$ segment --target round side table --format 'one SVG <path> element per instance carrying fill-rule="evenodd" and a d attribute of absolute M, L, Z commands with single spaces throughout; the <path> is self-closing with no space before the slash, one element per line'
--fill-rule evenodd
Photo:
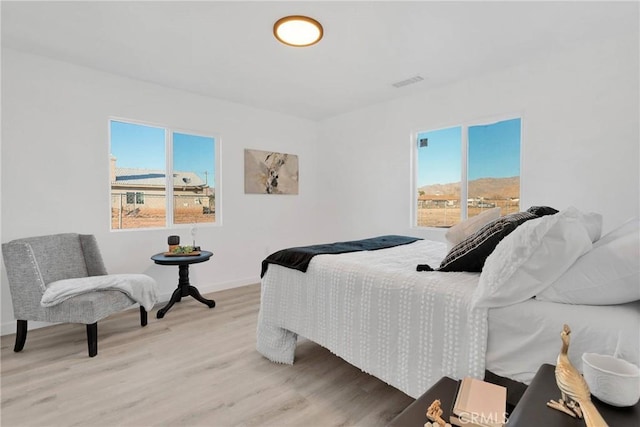
<path fill-rule="evenodd" d="M 215 307 L 215 301 L 203 298 L 197 289 L 189 283 L 189 265 L 208 261 L 214 253 L 207 251 L 201 251 L 199 255 L 172 256 L 168 256 L 163 253 L 154 254 L 151 258 L 156 264 L 163 265 L 179 265 L 179 280 L 177 288 L 173 293 L 168 304 L 157 312 L 157 318 L 162 318 L 176 302 L 180 302 L 182 297 L 191 296 L 195 299 L 211 308 Z"/>

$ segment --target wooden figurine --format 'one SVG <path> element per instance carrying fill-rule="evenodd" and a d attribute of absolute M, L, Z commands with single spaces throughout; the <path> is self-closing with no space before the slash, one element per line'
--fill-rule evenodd
<path fill-rule="evenodd" d="M 551 400 L 547 402 L 547 406 L 556 409 L 574 417 L 580 418 L 584 417 L 587 427 L 607 427 L 607 424 L 591 401 L 589 388 L 585 380 L 578 370 L 572 365 L 568 357 L 571 329 L 565 324 L 561 333 L 562 347 L 557 359 L 555 371 L 556 382 L 561 392 L 561 398 L 557 401 Z"/>
<path fill-rule="evenodd" d="M 426 423 L 424 427 L 451 427 L 450 424 L 445 421 L 442 417 L 443 411 L 441 408 L 441 402 L 439 399 L 435 399 L 428 408 L 426 414 L 427 418 L 434 423 Z"/>

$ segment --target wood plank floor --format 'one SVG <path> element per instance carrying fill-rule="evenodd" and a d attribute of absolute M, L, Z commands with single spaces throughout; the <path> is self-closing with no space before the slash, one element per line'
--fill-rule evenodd
<path fill-rule="evenodd" d="M 209 294 L 204 297 L 216 299 L 216 307 L 211 309 L 189 297 L 178 303 L 160 320 L 150 312 L 148 327 L 140 327 L 137 307 L 110 317 L 98 323 L 98 354 L 94 359 L 87 356 L 86 330 L 83 325 L 57 325 L 29 331 L 24 351 L 13 353 L 15 335 L 1 336 L 1 393 L 0 422 L 3 427 L 48 426 L 383 426 L 413 401 L 409 396 L 350 365 L 313 342 L 300 340 L 296 353 L 296 362 L 291 366 L 272 363 L 255 351 L 255 335 L 260 296 L 259 284 Z"/>

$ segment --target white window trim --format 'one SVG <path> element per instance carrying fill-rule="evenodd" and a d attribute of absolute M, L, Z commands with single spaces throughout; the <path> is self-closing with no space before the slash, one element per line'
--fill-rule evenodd
<path fill-rule="evenodd" d="M 442 130 L 457 127 L 461 127 L 461 151 L 461 183 L 466 184 L 461 186 L 461 200 L 466 200 L 468 195 L 467 169 L 468 145 L 468 131 L 469 127 L 480 125 L 488 125 L 503 121 L 515 119 L 520 119 L 520 156 L 519 160 L 520 174 L 520 207 L 524 206 L 523 201 L 523 181 L 524 135 L 523 131 L 525 119 L 525 112 L 519 111 L 461 121 L 455 123 L 443 125 L 423 126 L 416 128 L 410 132 L 410 141 L 411 165 L 410 178 L 411 182 L 410 189 L 410 203 L 411 208 L 410 219 L 410 228 L 422 230 L 436 230 L 440 228 L 432 227 L 418 226 L 417 221 L 418 201 L 416 196 L 418 192 L 417 174 L 418 170 L 418 135 L 421 133 Z M 462 218 L 467 218 L 468 208 L 466 203 L 461 203 L 461 214 Z"/>
<path fill-rule="evenodd" d="M 124 229 L 114 229 L 109 225 L 110 232 L 130 232 L 156 230 L 185 229 L 207 227 L 222 227 L 222 189 L 221 179 L 222 175 L 221 171 L 222 167 L 221 155 L 221 138 L 217 132 L 200 131 L 175 127 L 160 123 L 127 118 L 116 116 L 109 116 L 107 120 L 107 151 L 106 158 L 109 159 L 111 148 L 111 122 L 115 121 L 151 127 L 161 128 L 165 130 L 165 150 L 166 202 L 165 206 L 166 212 L 166 225 L 162 227 L 128 228 Z M 168 202 L 173 200 L 173 183 L 172 179 L 173 175 L 172 160 L 173 158 L 172 133 L 180 133 L 197 136 L 213 138 L 215 142 L 214 150 L 215 156 L 215 169 L 214 174 L 216 207 L 216 221 L 211 223 L 173 224 L 173 203 Z M 107 179 L 107 189 L 108 205 L 111 206 L 111 183 Z M 110 165 L 107 161 L 107 176 L 110 176 Z"/>
<path fill-rule="evenodd" d="M 207 132 L 166 126 L 168 136 L 169 133 L 178 133 L 204 137 L 213 138 L 215 142 L 214 152 L 216 161 L 214 174 L 216 207 L 216 221 L 212 223 L 177 224 L 173 224 L 173 205 L 171 211 L 171 226 L 168 228 L 176 229 L 185 228 L 190 229 L 193 227 L 216 227 L 222 225 L 222 207 L 221 186 L 221 174 L 222 164 L 220 155 L 221 151 L 221 139 L 216 132 Z M 165 143 L 168 148 L 167 153 L 167 161 L 173 158 L 173 147 L 169 142 L 173 139 L 169 136 Z M 167 187 L 171 189 L 171 197 L 173 201 L 173 186 L 172 177 L 167 176 Z"/>
<path fill-rule="evenodd" d="M 170 128 L 165 128 L 165 202 L 166 224 L 166 228 L 181 228 L 176 226 L 174 223 L 174 195 L 173 176 L 174 172 L 173 167 L 173 144 L 171 144 L 173 138 L 172 134 L 174 131 Z"/>

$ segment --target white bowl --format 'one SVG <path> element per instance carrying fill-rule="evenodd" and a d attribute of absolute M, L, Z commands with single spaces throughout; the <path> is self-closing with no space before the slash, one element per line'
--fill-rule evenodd
<path fill-rule="evenodd" d="M 619 407 L 633 406 L 640 400 L 640 369 L 635 365 L 624 360 L 612 356 L 593 353 L 584 353 L 582 357 L 583 365 L 583 374 L 592 395 L 596 397 L 600 400 L 608 404 Z"/>

